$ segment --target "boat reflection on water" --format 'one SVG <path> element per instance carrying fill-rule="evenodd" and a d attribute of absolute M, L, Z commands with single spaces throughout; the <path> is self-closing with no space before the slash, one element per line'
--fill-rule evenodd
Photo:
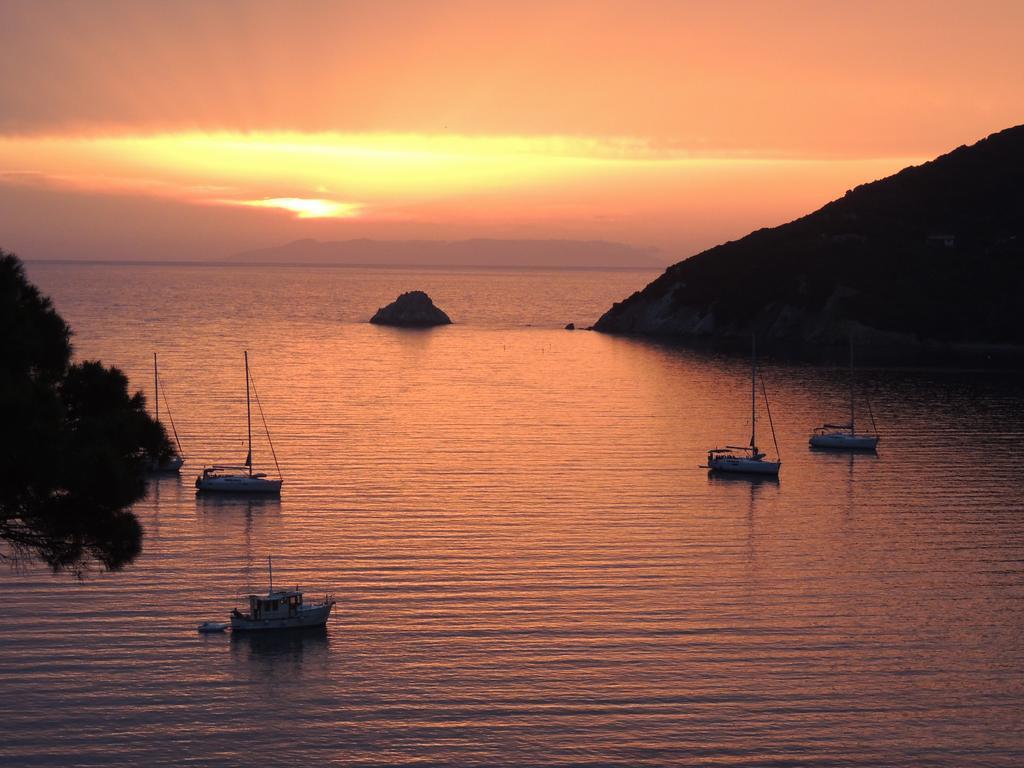
<path fill-rule="evenodd" d="M 280 498 L 260 494 L 246 495 L 196 494 L 195 499 L 197 516 L 202 523 L 212 525 L 222 529 L 222 533 L 229 535 L 241 525 L 247 537 L 252 534 L 255 521 L 261 521 L 263 525 L 275 525 L 281 511 Z"/>
<path fill-rule="evenodd" d="M 196 521 L 211 549 L 210 556 L 220 559 L 240 558 L 247 583 L 253 583 L 258 569 L 259 542 L 275 539 L 282 534 L 281 503 L 279 498 L 260 494 L 253 495 L 191 494 L 194 500 Z"/>
<path fill-rule="evenodd" d="M 150 541 L 154 541 L 160 536 L 161 518 L 165 508 L 172 515 L 179 509 L 186 496 L 185 489 L 178 474 L 150 474 L 147 478 L 147 495 L 145 501 L 152 510 L 152 518 L 148 526 L 146 534 Z M 194 493 L 188 493 L 187 497 L 193 497 Z"/>
<path fill-rule="evenodd" d="M 195 496 L 182 483 L 179 475 L 172 473 L 152 473 L 147 476 L 147 501 L 151 502 L 154 508 L 159 511 L 161 504 L 165 503 L 174 508 L 178 508 L 184 498 Z"/>
<path fill-rule="evenodd" d="M 812 442 L 809 445 L 810 452 L 822 455 L 841 459 L 846 455 L 852 455 L 865 457 L 878 458 L 877 442 L 870 445 L 866 444 L 862 445 L 842 445 L 838 451 L 836 446 L 816 444 Z"/>
<path fill-rule="evenodd" d="M 780 486 L 780 480 L 778 475 L 768 474 L 738 473 L 723 473 L 712 469 L 707 472 L 708 483 L 719 484 L 745 484 L 753 486 L 759 486 L 763 485 L 772 486 Z"/>
<path fill-rule="evenodd" d="M 196 509 L 201 512 L 210 513 L 245 512 L 249 513 L 258 512 L 280 512 L 281 506 L 280 497 L 259 493 L 248 494 L 243 493 L 228 494 L 195 494 Z"/>
<path fill-rule="evenodd" d="M 307 662 L 321 658 L 326 662 L 330 644 L 327 626 L 322 626 L 291 629 L 272 632 L 230 632 L 230 643 L 232 655 L 240 662 L 260 661 L 273 662 Z"/>

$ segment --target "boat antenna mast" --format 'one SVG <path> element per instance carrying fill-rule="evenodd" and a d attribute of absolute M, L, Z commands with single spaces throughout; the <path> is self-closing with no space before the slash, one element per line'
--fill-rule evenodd
<path fill-rule="evenodd" d="M 154 397 L 155 405 L 155 420 L 159 423 L 159 388 L 157 368 L 157 353 L 153 352 L 153 358 L 154 370 L 153 374 L 154 380 L 154 389 L 155 393 Z"/>
<path fill-rule="evenodd" d="M 849 340 L 850 376 L 849 374 L 850 398 L 850 432 L 851 436 L 855 435 L 855 410 L 854 363 L 853 336 L 851 332 Z"/>
<path fill-rule="evenodd" d="M 283 478 L 270 433 L 258 394 L 254 380 L 252 380 L 252 391 L 256 401 L 258 409 L 265 431 L 277 472 L 279 477 Z M 251 430 L 250 432 L 250 445 L 251 443 Z"/>
<path fill-rule="evenodd" d="M 865 399 L 867 408 L 871 423 L 872 432 L 877 438 L 878 432 L 871 405 L 869 392 L 867 387 L 865 387 Z"/>
<path fill-rule="evenodd" d="M 752 333 L 752 419 L 751 423 L 752 429 L 750 444 L 751 449 L 755 454 L 757 453 L 756 438 L 756 336 Z"/>
<path fill-rule="evenodd" d="M 166 396 L 164 394 L 165 409 L 166 409 L 173 436 L 178 449 L 178 454 L 184 459 L 184 455 L 176 429 Z"/>
<path fill-rule="evenodd" d="M 763 374 L 760 376 L 761 382 L 762 390 L 766 406 L 766 410 L 770 425 L 777 458 L 781 461 L 781 453 L 780 453 L 770 409 L 770 405 L 768 399 Z"/>
<path fill-rule="evenodd" d="M 246 460 L 249 476 L 252 477 L 252 449 L 251 418 L 250 389 L 249 383 L 250 381 L 247 349 L 244 353 L 245 366 L 246 386 L 247 422 L 248 446 L 248 451 Z"/>
<path fill-rule="evenodd" d="M 160 394 L 157 361 L 157 353 L 153 352 L 154 374 L 155 406 L 156 421 L 160 422 L 159 411 Z M 164 400 L 167 413 L 172 432 L 178 451 L 179 456 L 184 457 L 183 451 L 180 442 L 169 406 L 165 393 Z"/>

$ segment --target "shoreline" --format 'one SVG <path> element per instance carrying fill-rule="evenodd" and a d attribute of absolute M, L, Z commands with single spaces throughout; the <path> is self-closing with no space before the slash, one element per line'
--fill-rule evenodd
<path fill-rule="evenodd" d="M 882 366 L 889 368 L 966 370 L 1024 370 L 1024 346 L 983 342 L 962 343 L 908 342 L 866 345 L 857 345 L 855 353 L 858 366 Z M 758 337 L 758 357 L 777 361 L 818 365 L 849 365 L 849 347 L 845 344 L 816 344 L 804 341 L 782 341 Z M 586 329 L 609 336 L 645 342 L 671 348 L 687 349 L 699 352 L 745 357 L 750 356 L 750 336 L 726 337 L 664 335 L 605 331 L 593 327 Z"/>

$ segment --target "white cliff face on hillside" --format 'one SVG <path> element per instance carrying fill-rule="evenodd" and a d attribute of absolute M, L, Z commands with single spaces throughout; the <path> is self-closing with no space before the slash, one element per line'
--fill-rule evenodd
<path fill-rule="evenodd" d="M 797 342 L 827 346 L 845 344 L 851 332 L 856 331 L 860 342 L 891 346 L 917 345 L 917 339 L 911 334 L 887 331 L 870 327 L 848 317 L 843 301 L 856 295 L 841 285 L 820 310 L 815 311 L 785 303 L 770 302 L 745 321 L 721 322 L 713 305 L 690 305 L 676 302 L 674 289 L 651 297 L 642 291 L 615 305 L 598 320 L 595 329 L 607 333 L 686 339 L 722 338 L 746 341 L 753 332 L 767 341 Z"/>

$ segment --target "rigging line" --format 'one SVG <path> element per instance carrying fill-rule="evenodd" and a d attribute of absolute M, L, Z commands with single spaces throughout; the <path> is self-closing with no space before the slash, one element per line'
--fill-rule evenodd
<path fill-rule="evenodd" d="M 868 411 L 869 415 L 872 425 L 872 430 L 875 436 L 878 437 L 878 432 L 873 415 L 873 412 L 871 406 L 869 394 L 865 387 L 865 398 Z"/>
<path fill-rule="evenodd" d="M 769 420 L 770 427 L 772 432 L 773 440 L 776 450 L 776 455 L 781 461 L 781 456 L 778 445 L 775 432 L 766 390 L 763 374 L 760 374 L 761 385 L 766 407 L 766 410 Z"/>
<path fill-rule="evenodd" d="M 258 408 L 265 430 L 279 477 L 283 478 L 277 458 L 270 433 L 260 401 L 254 380 L 250 370 L 249 377 L 252 388 L 257 404 Z"/>
<path fill-rule="evenodd" d="M 162 392 L 165 409 L 167 412 L 169 421 L 172 428 L 172 432 L 176 444 L 178 448 L 178 452 L 180 457 L 184 458 L 184 456 L 176 430 L 165 392 Z"/>

